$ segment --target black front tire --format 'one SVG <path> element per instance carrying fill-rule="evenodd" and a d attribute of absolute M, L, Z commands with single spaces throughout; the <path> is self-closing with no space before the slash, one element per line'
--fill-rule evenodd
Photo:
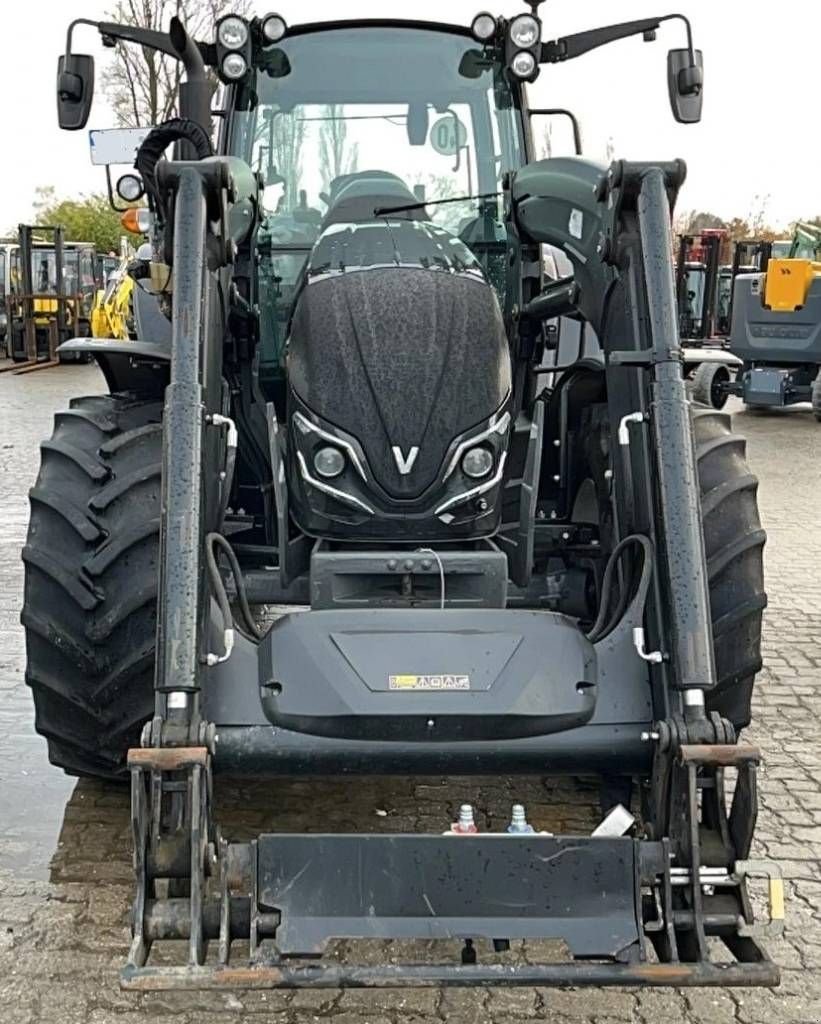
<path fill-rule="evenodd" d="M 746 440 L 732 432 L 731 416 L 713 409 L 695 406 L 693 417 L 713 629 L 717 685 L 707 696 L 707 710 L 719 712 L 739 729 L 749 724 L 754 680 L 762 665 L 761 650 L 762 617 L 767 601 L 764 585 L 763 556 L 766 535 L 761 526 L 757 502 L 758 480 L 751 472 L 746 461 Z"/>
<path fill-rule="evenodd" d="M 123 771 L 127 750 L 138 742 L 141 725 L 152 715 L 158 566 L 162 444 L 161 403 L 123 395 L 76 398 L 67 412 L 57 413 L 52 438 L 41 446 L 41 468 L 32 492 L 29 532 L 23 554 L 25 566 L 25 592 L 22 619 L 26 634 L 27 656 L 26 680 L 33 692 L 37 731 L 47 739 L 50 760 L 71 774 L 115 777 Z"/>

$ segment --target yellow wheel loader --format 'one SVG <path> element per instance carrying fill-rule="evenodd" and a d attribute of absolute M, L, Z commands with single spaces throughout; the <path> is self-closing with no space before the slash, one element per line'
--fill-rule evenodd
<path fill-rule="evenodd" d="M 126 255 L 120 263 L 116 270 L 108 276 L 104 287 L 98 291 L 91 313 L 91 333 L 94 338 L 105 339 L 128 340 L 133 337 L 133 323 L 132 300 L 134 281 L 128 271 L 129 259 Z"/>

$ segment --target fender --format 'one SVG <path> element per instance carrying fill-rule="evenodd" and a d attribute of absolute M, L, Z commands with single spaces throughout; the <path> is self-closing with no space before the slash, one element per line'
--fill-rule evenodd
<path fill-rule="evenodd" d="M 127 391 L 135 391 L 141 394 L 162 396 L 168 383 L 170 371 L 170 347 L 160 343 L 84 338 L 73 338 L 62 344 L 57 350 L 59 354 L 92 355 L 105 378 L 110 394 Z"/>

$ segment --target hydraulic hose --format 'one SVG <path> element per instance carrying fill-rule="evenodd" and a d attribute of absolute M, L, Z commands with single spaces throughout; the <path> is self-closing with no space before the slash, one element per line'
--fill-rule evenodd
<path fill-rule="evenodd" d="M 205 129 L 194 121 L 186 118 L 173 118 L 154 128 L 148 134 L 139 148 L 135 162 L 135 167 L 142 176 L 146 190 L 159 208 L 159 196 L 156 183 L 156 166 L 170 144 L 181 140 L 189 142 L 195 150 L 197 159 L 206 159 L 214 154 L 212 143 Z"/>
<path fill-rule="evenodd" d="M 219 547 L 226 557 L 235 583 L 240 610 L 244 623 L 253 640 L 260 640 L 263 635 L 253 617 L 247 597 L 241 570 L 235 553 L 229 542 L 220 534 L 214 532 L 207 535 L 205 546 L 208 572 L 220 610 L 226 631 L 233 625 L 233 618 L 227 593 L 217 562 L 214 547 Z"/>
<path fill-rule="evenodd" d="M 219 607 L 223 625 L 223 640 L 224 652 L 221 656 L 211 653 L 206 654 L 205 662 L 210 666 L 216 665 L 228 660 L 233 650 L 234 642 L 233 618 L 227 593 L 214 554 L 212 541 L 218 535 L 210 534 L 206 539 L 206 563 L 213 590 Z"/>
<path fill-rule="evenodd" d="M 608 621 L 608 613 L 610 604 L 613 578 L 621 556 L 628 547 L 635 544 L 641 547 L 643 554 L 641 574 L 636 594 L 636 600 L 643 610 L 649 588 L 652 573 L 654 554 L 653 546 L 648 538 L 639 534 L 632 534 L 619 542 L 609 557 L 602 582 L 601 597 L 596 619 L 587 636 L 591 643 L 596 643 L 610 633 L 620 620 L 627 606 L 629 595 L 629 588 L 626 582 L 620 595 L 619 603 L 613 616 Z"/>

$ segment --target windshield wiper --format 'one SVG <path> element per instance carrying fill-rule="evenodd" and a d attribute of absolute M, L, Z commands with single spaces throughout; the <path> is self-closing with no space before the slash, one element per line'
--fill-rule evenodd
<path fill-rule="evenodd" d="M 374 216 L 378 217 L 394 213 L 406 212 L 433 206 L 484 199 L 497 198 L 503 194 L 502 192 L 489 193 L 474 195 L 466 195 L 443 199 L 427 201 L 422 201 L 411 204 L 388 207 L 379 207 L 374 209 Z"/>

